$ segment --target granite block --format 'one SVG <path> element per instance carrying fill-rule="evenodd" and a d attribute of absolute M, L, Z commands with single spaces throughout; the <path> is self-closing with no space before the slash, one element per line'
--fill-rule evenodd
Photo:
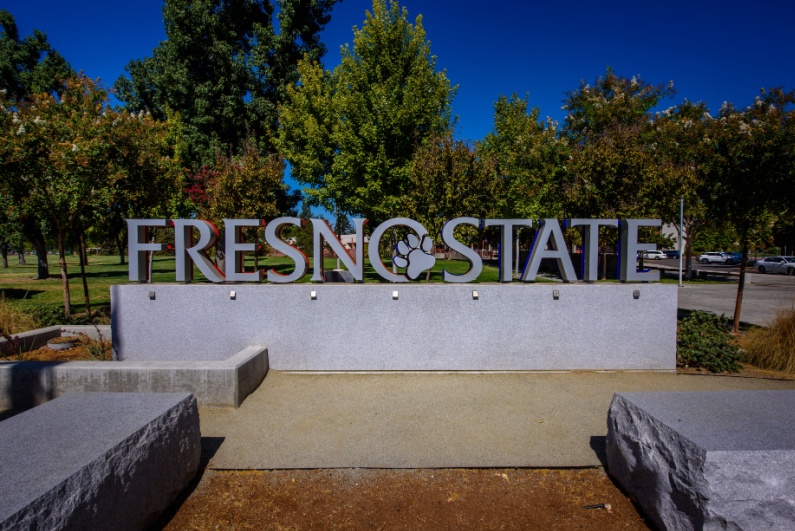
<path fill-rule="evenodd" d="M 200 439 L 198 411 L 195 399 L 190 394 L 72 393 L 0 422 L 0 529 L 141 529 L 151 522 L 165 509 L 196 473 L 200 457 Z"/>
<path fill-rule="evenodd" d="M 634 495 L 648 517 L 661 529 L 789 529 L 795 523 L 795 391 L 734 391 L 619 393 L 614 396 L 608 415 L 607 455 L 609 472 L 629 494 Z"/>
<path fill-rule="evenodd" d="M 0 362 L 0 408 L 16 409 L 32 407 L 69 392 L 192 392 L 198 403 L 206 406 L 238 407 L 248 395 L 254 391 L 268 372 L 268 349 L 254 346 L 244 349 L 230 358 L 220 361 L 176 361 L 126 361 L 22 362 Z"/>

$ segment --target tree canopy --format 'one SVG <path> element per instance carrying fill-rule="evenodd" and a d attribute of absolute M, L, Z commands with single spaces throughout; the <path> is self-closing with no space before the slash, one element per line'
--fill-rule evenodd
<path fill-rule="evenodd" d="M 310 187 L 306 192 L 318 203 L 328 209 L 365 217 L 376 223 L 397 215 L 410 182 L 411 162 L 417 149 L 433 135 L 444 135 L 453 124 L 450 106 L 454 91 L 444 71 L 438 72 L 420 17 L 411 25 L 406 10 L 393 1 L 387 6 L 385 0 L 375 0 L 361 29 L 355 27 L 353 47 L 345 46 L 341 49 L 341 62 L 332 72 L 324 71 L 318 63 L 308 57 L 299 63 L 300 85 L 288 88 L 288 98 L 280 109 L 279 148 L 290 164 L 293 178 Z"/>
<path fill-rule="evenodd" d="M 13 16 L 6 9 L 0 9 L 0 68 L 0 88 L 6 91 L 7 102 L 16 102 L 28 98 L 35 93 L 60 91 L 64 79 L 72 73 L 72 69 L 65 59 L 51 47 L 47 40 L 46 34 L 38 30 L 33 30 L 33 35 L 21 39 Z"/>
<path fill-rule="evenodd" d="M 274 22 L 274 5 L 268 0 L 167 0 L 163 10 L 167 39 L 155 48 L 151 57 L 132 61 L 125 67 L 129 75 L 116 81 L 117 96 L 132 112 L 147 111 L 159 119 L 165 119 L 168 110 L 178 113 L 183 123 L 187 149 L 186 160 L 191 166 L 212 165 L 218 154 L 241 153 L 249 137 L 256 137 L 263 152 L 273 152 L 271 137 L 277 129 L 277 107 L 286 95 L 286 88 L 297 80 L 296 64 L 302 56 L 316 61 L 326 52 L 318 34 L 330 19 L 330 11 L 337 0 L 277 0 L 278 13 Z"/>

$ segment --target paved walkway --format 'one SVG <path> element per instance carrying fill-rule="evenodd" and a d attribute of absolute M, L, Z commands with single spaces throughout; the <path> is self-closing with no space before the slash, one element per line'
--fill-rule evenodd
<path fill-rule="evenodd" d="M 202 434 L 221 444 L 209 465 L 217 469 L 335 468 L 344 467 L 408 468 L 463 467 L 567 467 L 600 466 L 602 459 L 608 407 L 615 391 L 657 391 L 795 389 L 795 382 L 731 377 L 678 375 L 670 373 L 506 373 L 502 374 L 442 373 L 316 374 L 271 371 L 261 386 L 236 410 L 200 408 Z"/>

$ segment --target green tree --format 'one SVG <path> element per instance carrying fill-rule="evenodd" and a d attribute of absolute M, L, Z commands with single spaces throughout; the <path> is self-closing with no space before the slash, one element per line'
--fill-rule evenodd
<path fill-rule="evenodd" d="M 0 10 L 0 89 L 3 93 L 3 105 L 14 110 L 20 102 L 30 99 L 34 93 L 51 92 L 61 92 L 63 85 L 63 80 L 72 74 L 72 69 L 63 57 L 49 45 L 45 34 L 37 30 L 33 30 L 33 35 L 21 38 L 13 16 L 6 10 Z M 47 248 L 40 221 L 35 211 L 26 211 L 22 205 L 10 205 L 12 217 L 20 223 L 22 233 L 36 251 L 38 263 L 37 279 L 48 279 Z M 18 170 L 10 169 L 8 164 L 4 164 L 6 170 L 18 175 Z M 14 114 L 6 114 L 5 118 L 14 121 Z M 26 165 L 25 160 L 19 164 Z"/>
<path fill-rule="evenodd" d="M 354 44 L 341 49 L 341 63 L 332 72 L 324 71 L 317 62 L 307 59 L 299 63 L 300 85 L 288 88 L 288 98 L 280 110 L 279 150 L 290 163 L 293 177 L 310 188 L 304 191 L 316 202 L 330 210 L 365 217 L 375 224 L 398 214 L 410 182 L 411 163 L 417 149 L 433 135 L 442 135 L 450 129 L 452 121 L 450 105 L 454 92 L 444 72 L 436 72 L 436 58 L 432 56 L 420 16 L 411 24 L 406 10 L 395 1 L 374 0 L 372 12 L 367 12 L 362 29 L 354 28 Z"/>
<path fill-rule="evenodd" d="M 217 153 L 240 153 L 252 135 L 257 137 L 261 149 L 266 152 L 273 151 L 270 136 L 277 128 L 277 106 L 285 96 L 287 87 L 297 80 L 296 63 L 305 56 L 317 61 L 326 50 L 319 39 L 319 33 L 330 19 L 330 11 L 336 0 L 277 0 L 278 14 L 274 23 L 274 6 L 269 0 L 167 0 L 163 10 L 167 39 L 155 48 L 151 57 L 132 61 L 125 67 L 130 77 L 121 77 L 115 84 L 119 97 L 134 113 L 145 109 L 162 121 L 169 110 L 179 113 L 183 122 L 187 151 L 184 158 L 194 168 L 214 164 Z"/>
<path fill-rule="evenodd" d="M 567 94 L 564 108 L 569 111 L 562 130 L 569 142 L 571 157 L 566 166 L 566 182 L 562 196 L 566 213 L 575 217 L 624 218 L 658 217 L 660 193 L 667 178 L 666 169 L 659 165 L 654 152 L 655 139 L 651 123 L 651 110 L 664 98 L 674 95 L 673 84 L 654 86 L 637 77 L 629 79 L 617 76 L 609 67 L 606 73 L 595 81 L 593 86 L 582 82 L 578 89 Z M 615 244 L 617 234 L 615 230 L 602 229 L 602 252 L 610 244 Z M 606 255 L 601 269 L 606 273 Z"/>
<path fill-rule="evenodd" d="M 165 121 L 156 120 L 148 113 L 140 112 L 136 114 L 122 110 L 114 112 L 117 117 L 114 141 L 116 154 L 112 164 L 121 171 L 123 177 L 115 181 L 110 203 L 93 210 L 94 221 L 88 224 L 95 228 L 95 233 L 104 240 L 115 245 L 119 256 L 120 264 L 124 264 L 127 236 L 126 218 L 167 218 L 184 216 L 191 212 L 184 205 L 185 172 L 182 166 L 181 147 L 181 122 L 177 115 L 170 114 Z"/>
<path fill-rule="evenodd" d="M 458 217 L 471 216 L 481 219 L 495 217 L 498 211 L 498 198 L 503 196 L 501 182 L 495 178 L 495 165 L 493 159 L 479 156 L 475 148 L 461 141 L 455 141 L 450 133 L 445 136 L 433 138 L 418 149 L 414 157 L 410 175 L 410 181 L 402 209 L 407 215 L 423 224 L 437 244 L 441 243 L 438 237 L 446 221 Z"/>
<path fill-rule="evenodd" d="M 720 228 L 722 216 L 710 221 L 703 197 L 707 190 L 705 165 L 713 153 L 713 147 L 706 139 L 707 129 L 710 125 L 711 118 L 705 104 L 686 101 L 656 114 L 652 124 L 652 151 L 661 173 L 660 187 L 654 193 L 654 202 L 664 223 L 671 223 L 683 237 L 683 250 L 686 268 L 686 277 L 690 279 L 692 268 L 693 243 L 702 239 L 701 234 L 706 230 L 713 236 L 715 228 Z M 680 227 L 680 199 L 685 203 Z"/>
<path fill-rule="evenodd" d="M 494 128 L 484 139 L 478 151 L 496 160 L 496 174 L 505 187 L 505 193 L 495 198 L 501 217 L 536 219 L 562 217 L 561 187 L 568 155 L 568 139 L 559 135 L 558 124 L 552 120 L 539 121 L 539 108 L 530 108 L 527 96 L 523 99 L 514 94 L 509 98 L 501 95 L 495 105 Z"/>
<path fill-rule="evenodd" d="M 792 209 L 795 193 L 792 183 L 795 164 L 795 127 L 793 123 L 795 116 L 795 91 L 788 92 L 779 88 L 766 91 L 750 106 L 741 111 L 728 104 L 723 106 L 717 119 L 713 120 L 707 134 L 715 152 L 707 167 L 709 194 L 704 198 L 715 217 L 721 216 L 732 225 L 737 234 L 743 256 L 734 315 L 734 332 L 739 332 L 747 254 L 750 244 L 759 232 L 768 232 L 777 219 Z"/>
<path fill-rule="evenodd" d="M 609 68 L 605 75 L 597 79 L 593 86 L 581 82 L 580 89 L 568 94 L 565 107 L 569 111 L 565 121 L 564 132 L 572 145 L 572 159 L 570 163 L 568 195 L 569 211 L 577 215 L 610 218 L 627 217 L 641 217 L 658 214 L 655 195 L 663 175 L 650 149 L 655 140 L 650 123 L 650 112 L 664 97 L 673 95 L 673 84 L 652 86 L 636 76 L 630 79 L 617 76 Z"/>
<path fill-rule="evenodd" d="M 136 180 L 132 175 L 142 167 L 148 167 L 148 179 L 137 179 L 138 185 L 151 189 L 142 193 L 164 190 L 156 180 L 179 173 L 162 150 L 143 158 L 131 152 L 147 148 L 147 143 L 158 136 L 157 124 L 149 117 L 116 112 L 107 108 L 107 94 L 86 77 L 75 77 L 66 80 L 61 96 L 57 98 L 51 93 L 34 94 L 29 100 L 19 102 L 15 111 L 4 105 L 0 133 L 0 184 L 16 204 L 23 205 L 24 211 L 35 211 L 37 216 L 51 227 L 57 239 L 64 296 L 64 312 L 68 318 L 72 312 L 66 259 L 66 244 L 70 236 L 80 236 L 97 212 L 113 204 L 117 196 L 129 194 L 133 190 L 126 181 Z M 90 312 L 87 285 L 83 274 L 86 309 Z"/>
<path fill-rule="evenodd" d="M 28 98 L 35 93 L 60 91 L 62 85 L 62 81 L 72 73 L 72 69 L 66 61 L 57 51 L 53 50 L 47 41 L 46 34 L 38 30 L 33 30 L 33 35 L 21 39 L 12 13 L 0 8 L 0 89 L 6 90 L 6 97 L 9 102 L 14 103 Z"/>

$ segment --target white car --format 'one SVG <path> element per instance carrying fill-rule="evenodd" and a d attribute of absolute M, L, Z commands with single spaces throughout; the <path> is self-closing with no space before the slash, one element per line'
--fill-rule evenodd
<path fill-rule="evenodd" d="M 703 264 L 716 263 L 725 263 L 727 259 L 724 253 L 720 252 L 705 252 L 698 257 L 697 261 Z"/>
<path fill-rule="evenodd" d="M 647 251 L 643 251 L 642 256 L 643 254 L 643 259 L 648 259 L 661 260 L 667 258 L 666 254 L 662 251 L 658 250 L 649 250 Z"/>
<path fill-rule="evenodd" d="M 755 265 L 756 268 L 759 273 L 781 273 L 791 275 L 795 272 L 795 257 L 791 256 L 770 256 L 757 261 Z"/>

